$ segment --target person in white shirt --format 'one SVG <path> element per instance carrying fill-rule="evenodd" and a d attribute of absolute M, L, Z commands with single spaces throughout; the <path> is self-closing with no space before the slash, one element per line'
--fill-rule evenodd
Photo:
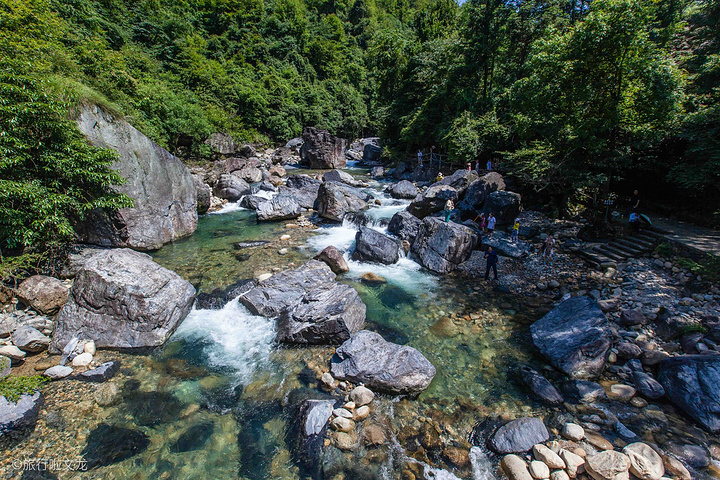
<path fill-rule="evenodd" d="M 489 237 L 492 238 L 494 232 L 497 219 L 496 219 L 492 213 L 490 213 L 488 217 L 487 226 L 488 231 L 489 233 Z"/>

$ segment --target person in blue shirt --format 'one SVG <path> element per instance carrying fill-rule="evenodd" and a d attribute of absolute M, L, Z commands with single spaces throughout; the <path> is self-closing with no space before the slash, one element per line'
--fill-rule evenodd
<path fill-rule="evenodd" d="M 486 166 L 486 170 L 488 171 L 492 171 L 492 161 L 490 160 L 488 160 Z"/>
<path fill-rule="evenodd" d="M 497 254 L 492 247 L 488 247 L 488 251 L 485 253 L 484 257 L 487 261 L 485 277 L 485 281 L 489 279 L 490 270 L 492 269 L 494 274 L 494 279 L 497 280 L 498 278 L 497 269 L 497 265 L 498 259 Z"/>

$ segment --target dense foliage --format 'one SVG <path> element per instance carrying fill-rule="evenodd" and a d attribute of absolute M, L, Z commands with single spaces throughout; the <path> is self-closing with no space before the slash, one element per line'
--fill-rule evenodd
<path fill-rule="evenodd" d="M 0 132 L 2 136 L 0 225 L 4 248 L 68 238 L 72 221 L 94 206 L 117 206 L 125 199 L 108 194 L 110 185 L 119 181 L 107 169 L 112 159 L 106 152 L 87 148 L 66 119 L 73 106 L 90 101 L 123 116 L 156 141 L 183 158 L 205 158 L 210 154 L 204 141 L 212 132 L 226 132 L 241 140 L 281 142 L 299 134 L 304 125 L 320 126 L 346 137 L 380 134 L 396 160 L 434 144 L 456 162 L 498 160 L 520 180 L 553 200 L 561 210 L 579 193 L 597 198 L 624 181 L 656 190 L 657 197 L 680 198 L 709 212 L 717 211 L 720 191 L 720 4 L 719 0 L 471 0 L 459 5 L 452 0 L 7 0 L 0 0 Z M 48 198 L 47 206 L 32 199 Z"/>

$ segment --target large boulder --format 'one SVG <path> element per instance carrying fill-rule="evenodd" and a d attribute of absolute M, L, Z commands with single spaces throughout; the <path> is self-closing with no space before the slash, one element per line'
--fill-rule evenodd
<path fill-rule="evenodd" d="M 362 163 L 367 164 L 372 164 L 378 162 L 382 156 L 382 148 L 380 144 L 380 139 L 377 137 L 369 137 L 360 140 L 364 144 L 363 149 Z"/>
<path fill-rule="evenodd" d="M 549 434 L 541 418 L 524 417 L 509 422 L 501 427 L 493 434 L 488 443 L 490 448 L 498 454 L 523 453 L 532 449 L 534 445 L 546 442 L 549 438 Z"/>
<path fill-rule="evenodd" d="M 211 205 L 212 190 L 210 188 L 203 180 L 199 175 L 193 175 L 193 179 L 195 183 L 197 199 L 197 211 L 199 215 L 205 214 L 209 209 Z"/>
<path fill-rule="evenodd" d="M 280 192 L 290 194 L 296 198 L 301 207 L 308 209 L 313 209 L 318 195 L 318 190 L 322 182 L 302 173 L 301 175 L 290 175 L 287 179 L 286 186 L 280 187 Z"/>
<path fill-rule="evenodd" d="M 399 259 L 399 254 L 401 246 L 400 242 L 395 239 L 377 231 L 371 228 L 362 226 L 355 235 L 356 245 L 353 255 L 354 259 L 362 261 L 375 262 L 385 264 L 395 264 Z"/>
<path fill-rule="evenodd" d="M 349 339 L 351 335 L 359 331 L 363 327 L 366 314 L 366 307 L 353 287 L 335 282 L 330 282 L 310 290 L 293 306 L 281 312 L 277 325 L 278 329 L 277 340 L 284 343 L 299 344 L 329 344 L 338 345 Z"/>
<path fill-rule="evenodd" d="M 8 401 L 5 396 L 0 396 L 0 447 L 4 448 L 8 448 L 18 443 L 32 433 L 36 423 L 40 409 L 44 403 L 44 399 L 40 392 L 22 394 L 19 399 L 15 402 Z"/>
<path fill-rule="evenodd" d="M 612 341 L 612 335 L 609 323 L 596 301 L 589 297 L 583 296 L 568 299 L 559 304 L 556 308 L 530 326 L 533 343 L 550 361 L 555 366 L 574 379 L 593 379 L 598 377 L 604 369 L 607 357 Z"/>
<path fill-rule="evenodd" d="M 263 177 L 263 174 L 259 167 L 261 162 L 255 157 L 250 158 L 234 157 L 226 160 L 226 169 L 227 173 L 233 174 L 248 183 L 256 183 L 261 181 Z"/>
<path fill-rule="evenodd" d="M 303 143 L 300 149 L 301 163 L 314 169 L 328 169 L 343 168 L 347 165 L 343 152 L 345 145 L 345 140 L 334 136 L 325 130 L 319 130 L 313 127 L 304 127 L 302 135 Z"/>
<path fill-rule="evenodd" d="M 256 211 L 258 221 L 274 221 L 285 220 L 299 217 L 301 214 L 301 207 L 295 197 L 290 195 L 280 194 L 271 199 L 257 204 Z"/>
<path fill-rule="evenodd" d="M 67 302 L 58 315 L 57 324 L 52 337 L 52 346 L 59 351 L 74 337 L 79 336 L 92 339 L 98 348 L 131 348 L 159 346 L 165 342 L 191 310 L 195 297 L 195 288 L 175 273 L 155 263 L 150 256 L 127 249 L 112 249 L 99 252 L 88 259 L 77 274 Z"/>
<path fill-rule="evenodd" d="M 235 153 L 238 146 L 232 137 L 225 133 L 218 133 L 220 132 L 211 134 L 209 138 L 203 142 L 210 147 L 214 153 L 221 155 L 231 155 Z"/>
<path fill-rule="evenodd" d="M 325 263 L 315 260 L 310 260 L 295 270 L 286 270 L 276 274 L 268 279 L 261 282 L 253 288 L 239 297 L 240 302 L 248 308 L 253 314 L 268 317 L 275 317 L 287 308 L 297 305 L 307 292 L 335 280 L 336 276 Z"/>
<path fill-rule="evenodd" d="M 222 174 L 219 178 L 215 186 L 215 195 L 220 198 L 233 202 L 237 201 L 243 196 L 252 194 L 252 190 L 249 184 L 237 176 L 230 174 Z"/>
<path fill-rule="evenodd" d="M 368 202 L 371 198 L 371 196 L 353 187 L 341 183 L 333 182 L 325 182 L 318 188 L 317 203 L 317 210 L 319 215 L 330 220 L 342 221 L 346 213 L 356 212 L 368 208 Z"/>
<path fill-rule="evenodd" d="M 402 180 L 399 182 L 394 184 L 387 188 L 387 192 L 389 193 L 391 197 L 398 199 L 414 199 L 418 195 L 418 191 L 415 185 L 411 182 L 407 180 Z"/>
<path fill-rule="evenodd" d="M 331 372 L 334 377 L 341 380 L 346 380 L 356 383 L 364 383 L 369 389 L 395 394 L 416 394 L 426 389 L 435 375 L 436 371 L 433 365 L 418 351 L 412 347 L 398 345 L 384 340 L 382 336 L 373 332 L 364 330 L 355 334 L 338 348 L 331 360 Z"/>
<path fill-rule="evenodd" d="M 127 181 L 114 189 L 134 199 L 134 207 L 108 212 L 97 210 L 91 213 L 77 230 L 83 242 L 111 247 L 129 247 L 141 250 L 154 250 L 165 244 L 190 235 L 196 230 L 198 217 L 196 185 L 190 172 L 182 162 L 123 120 L 117 119 L 95 106 L 83 108 L 77 120 L 78 127 L 92 145 L 117 151 L 118 159 L 112 167 Z"/>
<path fill-rule="evenodd" d="M 456 203 L 458 199 L 458 192 L 453 187 L 446 185 L 435 185 L 430 187 L 424 192 L 415 198 L 408 207 L 408 211 L 415 216 L 422 219 L 444 209 L 447 200 L 451 200 Z"/>
<path fill-rule="evenodd" d="M 402 240 L 408 240 L 412 245 L 417 235 L 422 221 L 407 211 L 403 210 L 393 215 L 387 227 L 389 232 L 392 233 Z"/>
<path fill-rule="evenodd" d="M 23 281 L 19 286 L 16 293 L 19 299 L 28 306 L 41 313 L 48 315 L 54 315 L 65 303 L 70 289 L 61 281 L 52 277 L 40 275 L 34 275 Z"/>
<path fill-rule="evenodd" d="M 710 355 L 687 355 L 664 359 L 659 363 L 658 378 L 671 402 L 675 404 L 704 428 L 712 432 L 720 432 L 720 356 Z"/>
<path fill-rule="evenodd" d="M 468 227 L 452 222 L 445 222 L 441 219 L 433 217 L 424 218 L 412 247 L 412 251 L 417 257 L 423 266 L 437 273 L 447 273 L 454 270 L 461 264 L 470 257 L 472 251 L 478 241 L 478 236 Z"/>
<path fill-rule="evenodd" d="M 484 204 L 483 211 L 486 215 L 493 213 L 497 220 L 497 225 L 505 225 L 513 223 L 520 211 L 521 197 L 518 193 L 503 191 L 496 191 L 489 194 Z"/>
<path fill-rule="evenodd" d="M 485 201 L 490 194 L 496 191 L 501 191 L 505 189 L 505 183 L 502 176 L 496 172 L 491 172 L 475 180 L 468 186 L 462 203 L 472 210 L 479 210 L 484 205 Z"/>
<path fill-rule="evenodd" d="M 432 186 L 445 185 L 453 187 L 457 192 L 459 197 L 463 195 L 471 183 L 472 183 L 478 179 L 476 172 L 471 170 L 463 169 L 457 171 L 451 175 L 436 183 Z"/>

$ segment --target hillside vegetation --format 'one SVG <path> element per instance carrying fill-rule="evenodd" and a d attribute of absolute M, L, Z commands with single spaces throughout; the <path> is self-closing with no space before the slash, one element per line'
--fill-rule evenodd
<path fill-rule="evenodd" d="M 460 6 L 449 0 L 0 0 L 0 248 L 21 248 L 71 238 L 71 222 L 92 207 L 126 205 L 128 200 L 111 194 L 110 186 L 119 181 L 109 169 L 113 156 L 85 145 L 69 119 L 79 103 L 96 103 L 128 120 L 158 143 L 185 159 L 210 158 L 204 140 L 213 132 L 227 132 L 239 140 L 279 143 L 300 134 L 303 125 L 315 125 L 346 137 L 381 135 L 387 142 L 387 152 L 399 161 L 418 149 L 435 145 L 456 161 L 500 159 L 517 178 L 556 202 L 562 212 L 575 197 L 595 195 L 613 179 L 647 186 L 658 197 L 678 198 L 710 215 L 717 211 L 720 191 L 720 2 L 716 0 L 532 0 L 526 1 L 470 0 Z M 39 197 L 53 199 L 45 208 L 37 205 Z"/>

